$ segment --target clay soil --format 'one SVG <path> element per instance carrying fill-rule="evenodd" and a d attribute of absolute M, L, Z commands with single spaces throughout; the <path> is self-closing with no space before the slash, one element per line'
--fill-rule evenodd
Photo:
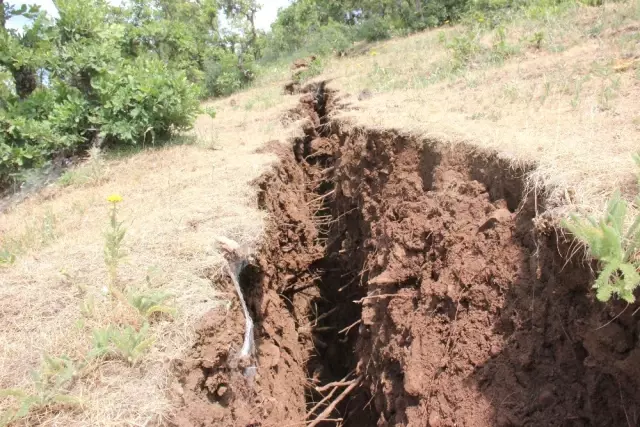
<path fill-rule="evenodd" d="M 256 351 L 252 360 L 236 360 L 245 325 L 239 303 L 226 312 L 212 312 L 203 320 L 190 358 L 179 365 L 182 407 L 172 422 L 179 426 L 297 426 L 314 425 L 381 426 L 634 426 L 640 423 L 640 340 L 634 306 L 596 303 L 590 288 L 594 275 L 579 253 L 569 258 L 572 246 L 552 232 L 533 225 L 536 206 L 544 206 L 544 200 L 525 196 L 521 177 L 528 171 L 515 169 L 493 155 L 481 154 L 463 146 L 447 149 L 434 142 L 417 141 L 398 132 L 361 129 L 326 120 L 327 113 L 337 102 L 321 83 L 302 96 L 299 113 L 309 118 L 303 138 L 269 147 L 278 153 L 282 162 L 257 182 L 260 206 L 271 214 L 271 225 L 263 246 L 242 273 L 241 284 L 256 326 Z"/>

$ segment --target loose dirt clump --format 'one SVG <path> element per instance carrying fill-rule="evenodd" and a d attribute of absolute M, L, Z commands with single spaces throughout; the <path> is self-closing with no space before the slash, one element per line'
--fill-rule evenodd
<path fill-rule="evenodd" d="M 305 136 L 292 141 L 292 147 L 274 146 L 282 162 L 258 182 L 260 206 L 271 214 L 271 228 L 260 252 L 242 275 L 243 290 L 256 324 L 257 374 L 252 378 L 228 356 L 240 345 L 244 323 L 238 308 L 204 321 L 193 358 L 183 366 L 184 406 L 181 425 L 262 426 L 281 425 L 408 426 L 509 426 L 532 425 L 595 426 L 637 425 L 640 419 L 640 347 L 633 307 L 597 304 L 588 288 L 593 279 L 589 266 L 560 256 L 569 252 L 568 243 L 552 232 L 542 233 L 533 224 L 535 208 L 545 204 L 524 194 L 522 177 L 528 170 L 513 168 L 494 155 L 480 154 L 462 145 L 447 148 L 435 142 L 421 141 L 394 131 L 373 131 L 327 120 L 334 96 L 322 83 L 303 96 L 300 109 L 308 114 Z"/>

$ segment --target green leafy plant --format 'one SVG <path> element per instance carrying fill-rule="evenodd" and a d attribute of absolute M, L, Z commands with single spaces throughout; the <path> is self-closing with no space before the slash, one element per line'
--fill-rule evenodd
<path fill-rule="evenodd" d="M 321 74 L 324 67 L 321 58 L 315 58 L 309 62 L 307 69 L 294 75 L 294 80 L 299 83 L 302 83 L 316 76 Z"/>
<path fill-rule="evenodd" d="M 117 288 L 118 274 L 118 268 L 120 261 L 126 256 L 121 246 L 126 233 L 126 229 L 118 219 L 118 203 L 122 202 L 122 197 L 117 194 L 112 194 L 107 199 L 111 205 L 109 219 L 109 227 L 105 234 L 104 260 L 108 270 L 110 291 L 113 293 L 119 292 Z"/>
<path fill-rule="evenodd" d="M 175 314 L 175 309 L 167 304 L 167 301 L 174 296 L 166 292 L 155 290 L 138 291 L 132 290 L 127 294 L 127 299 L 131 306 L 137 309 L 142 316 L 149 318 L 156 314 L 166 314 L 171 316 Z"/>
<path fill-rule="evenodd" d="M 391 37 L 391 28 L 388 21 L 383 18 L 375 16 L 368 19 L 361 23 L 358 29 L 358 37 L 369 42 L 373 42 L 387 39 Z"/>
<path fill-rule="evenodd" d="M 530 39 L 530 43 L 537 49 L 541 49 L 545 38 L 545 33 L 542 31 L 536 31 Z"/>
<path fill-rule="evenodd" d="M 628 228 L 624 225 L 627 217 L 627 203 L 622 198 L 620 191 L 616 191 L 608 203 L 607 209 L 603 217 L 599 219 L 584 217 L 573 214 L 567 219 L 562 222 L 563 226 L 588 247 L 591 255 L 601 263 L 602 268 L 595 282 L 594 287 L 597 291 L 597 298 L 602 301 L 609 301 L 614 294 L 630 303 L 635 301 L 633 292 L 640 284 L 640 275 L 637 270 L 640 266 L 640 262 L 637 258 L 637 253 L 640 248 L 640 214 Z M 640 166 L 640 157 L 636 155 L 634 158 Z M 635 202 L 640 207 L 640 195 Z"/>
<path fill-rule="evenodd" d="M 111 325 L 107 328 L 93 329 L 93 347 L 89 354 L 89 358 L 114 357 L 119 358 L 128 362 L 129 364 L 134 365 L 142 358 L 155 342 L 155 338 L 149 335 L 149 324 L 145 322 L 141 329 L 138 331 L 129 325 L 123 328 L 117 328 Z"/>
<path fill-rule="evenodd" d="M 512 45 L 508 42 L 506 30 L 504 26 L 501 25 L 496 28 L 496 32 L 492 47 L 491 57 L 495 61 L 499 63 L 514 55 L 518 53 L 518 46 Z"/>
<path fill-rule="evenodd" d="M 202 108 L 203 113 L 209 116 L 210 118 L 215 119 L 217 112 L 214 106 L 207 106 Z"/>
<path fill-rule="evenodd" d="M 8 389 L 0 390 L 0 397 L 13 397 L 18 404 L 4 413 L 0 414 L 0 426 L 6 426 L 26 417 L 33 412 L 54 405 L 69 405 L 76 406 L 81 404 L 80 399 L 69 395 L 69 391 L 74 381 L 82 368 L 66 356 L 60 357 L 52 357 L 45 355 L 42 367 L 37 371 L 31 372 L 34 388 L 32 392 L 19 389 Z"/>
<path fill-rule="evenodd" d="M 482 51 L 482 47 L 479 41 L 478 35 L 472 32 L 468 31 L 463 34 L 455 35 L 451 41 L 449 41 L 445 38 L 441 38 L 444 42 L 446 46 L 451 52 L 453 57 L 454 69 L 464 68 L 472 59 Z"/>
<path fill-rule="evenodd" d="M 14 263 L 16 258 L 14 254 L 12 253 L 7 249 L 0 249 L 0 266 L 5 265 L 9 265 Z"/>

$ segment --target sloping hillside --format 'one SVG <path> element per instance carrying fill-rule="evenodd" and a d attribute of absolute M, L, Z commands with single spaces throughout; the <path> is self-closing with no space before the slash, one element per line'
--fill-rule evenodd
<path fill-rule="evenodd" d="M 217 117 L 200 116 L 193 132 L 168 145 L 115 155 L 98 154 L 65 173 L 59 181 L 10 205 L 0 216 L 0 387 L 0 413 L 13 414 L 31 396 L 41 400 L 17 425 L 130 425 L 237 426 L 314 425 L 381 426 L 637 425 L 640 421 L 636 304 L 598 302 L 591 288 L 596 267 L 573 240 L 566 240 L 558 223 L 570 211 L 600 215 L 615 188 L 631 201 L 638 192 L 634 158 L 640 134 L 640 3 L 634 0 L 593 7 L 571 4 L 543 10 L 526 9 L 498 28 L 470 23 L 371 44 L 358 44 L 341 56 L 324 60 L 322 73 L 292 95 L 283 94 L 290 70 L 275 69 L 249 90 L 209 103 Z M 123 297 L 113 298 L 113 278 L 103 259 L 112 206 L 126 230 L 121 249 L 126 255 L 117 265 L 117 283 Z M 236 278 L 254 325 L 255 346 L 242 354 L 246 318 L 232 279 Z M 128 334 L 122 347 L 107 341 L 108 357 L 87 357 L 103 344 L 97 330 Z M 155 302 L 156 314 L 130 302 L 137 296 L 171 295 Z M 123 198 L 119 203 L 106 200 L 114 192 Z"/>

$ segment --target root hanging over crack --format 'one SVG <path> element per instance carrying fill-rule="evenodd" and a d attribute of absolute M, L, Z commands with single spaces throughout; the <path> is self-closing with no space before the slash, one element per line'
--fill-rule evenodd
<path fill-rule="evenodd" d="M 238 303 L 225 312 L 214 311 L 203 320 L 192 356 L 179 365 L 181 409 L 175 423 L 182 426 L 432 426 L 615 426 L 640 424 L 640 332 L 631 310 L 615 304 L 603 305 L 595 301 L 589 288 L 593 278 L 589 266 L 563 258 L 570 245 L 552 232 L 542 233 L 533 226 L 535 207 L 544 203 L 525 196 L 522 178 L 529 171 L 515 168 L 494 154 L 480 153 L 464 144 L 451 147 L 396 132 L 358 128 L 329 118 L 337 95 L 322 83 L 306 87 L 298 113 L 307 118 L 303 137 L 272 147 L 282 161 L 257 182 L 259 206 L 271 214 L 267 236 L 254 261 L 242 271 L 240 283 L 256 327 L 257 374 L 250 382 L 230 357 L 242 342 L 242 312 Z"/>

